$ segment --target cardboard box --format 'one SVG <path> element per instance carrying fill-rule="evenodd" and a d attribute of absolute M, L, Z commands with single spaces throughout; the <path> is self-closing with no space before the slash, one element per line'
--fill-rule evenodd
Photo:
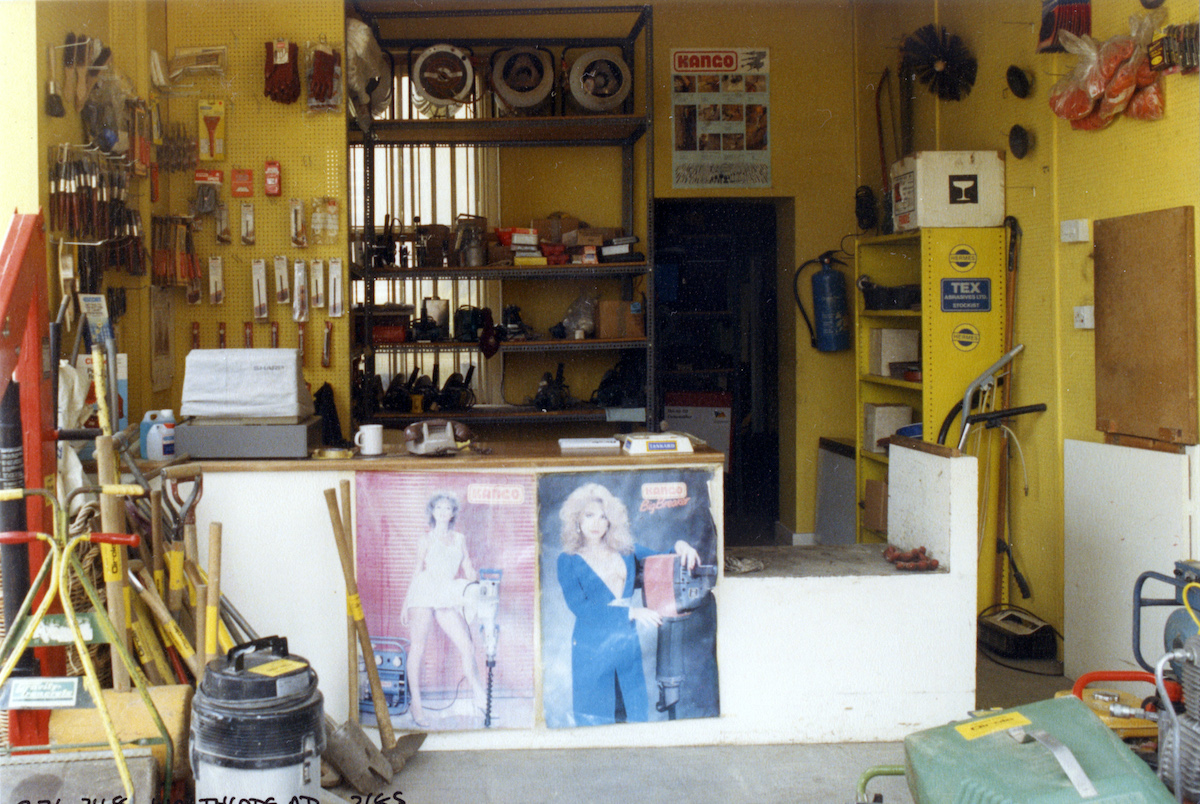
<path fill-rule="evenodd" d="M 901 232 L 926 227 L 985 227 L 1002 226 L 1005 214 L 1005 154 L 1000 151 L 923 151 L 895 162 L 890 168 L 890 182 L 894 231 Z"/>
<path fill-rule="evenodd" d="M 596 338 L 645 338 L 644 307 L 642 301 L 612 301 L 600 300 L 599 305 L 599 318 L 596 333 Z"/>
<path fill-rule="evenodd" d="M 881 533 L 887 533 L 888 486 L 885 481 L 867 479 L 864 485 L 864 503 L 863 526 L 871 530 Z"/>
<path fill-rule="evenodd" d="M 890 377 L 890 364 L 894 362 L 914 362 L 919 360 L 919 331 L 915 329 L 872 328 L 870 332 L 868 370 L 871 375 Z"/>
<path fill-rule="evenodd" d="M 303 377 L 298 349 L 192 349 L 186 357 L 180 416 L 220 418 L 289 418 L 300 421 L 314 413 L 313 397 Z"/>
<path fill-rule="evenodd" d="M 913 422 L 913 410 L 910 406 L 901 404 L 884 404 L 864 403 L 864 434 L 863 447 L 868 451 L 879 453 L 886 453 L 886 447 L 878 445 L 878 441 L 894 434 L 900 428 Z"/>
<path fill-rule="evenodd" d="M 665 420 L 669 431 L 686 433 L 704 440 L 711 447 L 729 457 L 732 444 L 732 394 L 725 392 L 668 392 L 664 399 Z"/>
<path fill-rule="evenodd" d="M 94 380 L 93 359 L 92 354 L 80 354 L 76 359 L 76 370 L 89 384 L 81 415 L 81 420 L 78 426 L 84 428 L 99 428 L 99 408 Z M 117 411 L 109 410 L 110 423 L 114 433 L 122 432 L 128 425 L 129 409 L 128 371 L 128 354 L 121 353 L 116 356 L 116 367 Z M 81 460 L 88 460 L 94 455 L 94 441 L 72 442 Z M 105 380 L 111 384 L 115 379 L 109 375 Z"/>
<path fill-rule="evenodd" d="M 569 232 L 564 231 L 562 237 L 562 243 L 568 247 L 581 246 L 602 246 L 605 241 L 622 234 L 622 228 L 610 228 L 588 227 L 586 228 L 578 228 Z"/>
<path fill-rule="evenodd" d="M 537 231 L 540 241 L 556 244 L 562 244 L 564 234 L 578 229 L 581 222 L 576 218 L 564 216 L 544 219 L 536 219 L 531 222 L 531 227 Z"/>

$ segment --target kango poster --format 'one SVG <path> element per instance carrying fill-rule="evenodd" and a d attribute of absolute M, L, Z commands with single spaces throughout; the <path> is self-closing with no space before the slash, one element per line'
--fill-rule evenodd
<path fill-rule="evenodd" d="M 651 469 L 634 471 L 550 474 L 538 479 L 541 564 L 542 697 L 546 726 L 553 728 L 719 716 L 719 702 L 716 657 L 716 601 L 712 592 L 717 579 L 717 535 L 710 488 L 716 473 L 707 470 Z"/>
<path fill-rule="evenodd" d="M 359 591 L 393 725 L 399 729 L 431 731 L 488 728 L 532 728 L 534 721 L 534 624 L 536 592 L 536 483 L 529 474 L 362 472 L 356 478 L 357 563 Z M 360 673 L 359 709 L 364 724 L 376 723 L 364 667 Z"/>
<path fill-rule="evenodd" d="M 726 49 L 672 49 L 673 188 L 763 188 L 771 186 L 769 91 L 769 61 L 767 48 L 730 48 Z"/>

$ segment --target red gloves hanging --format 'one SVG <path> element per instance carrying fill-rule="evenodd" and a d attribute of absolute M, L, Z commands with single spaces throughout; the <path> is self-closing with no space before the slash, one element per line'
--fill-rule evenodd
<path fill-rule="evenodd" d="M 265 84 L 264 94 L 276 102 L 287 104 L 297 101 L 300 94 L 300 84 L 298 64 L 298 46 L 293 42 L 271 41 L 266 43 Z"/>
<path fill-rule="evenodd" d="M 309 85 L 309 97 L 311 102 L 326 103 L 333 99 L 335 92 L 335 70 L 339 62 L 338 53 L 317 47 L 312 50 L 312 69 Z"/>

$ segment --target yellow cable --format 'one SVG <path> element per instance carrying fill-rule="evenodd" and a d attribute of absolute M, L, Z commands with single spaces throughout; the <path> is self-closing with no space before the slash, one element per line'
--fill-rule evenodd
<path fill-rule="evenodd" d="M 72 633 L 79 657 L 84 669 L 84 683 L 93 698 L 111 749 L 113 751 L 119 774 L 126 794 L 131 802 L 135 797 L 132 779 L 120 741 L 103 695 L 96 670 L 91 658 L 87 643 L 79 627 L 78 621 L 69 595 L 59 595 L 63 610 Z M 69 556 L 77 544 L 90 538 L 90 534 L 80 534 L 68 542 L 60 562 L 60 572 L 62 576 L 59 582 L 59 589 L 67 588 L 66 575 L 69 568 Z"/>
<path fill-rule="evenodd" d="M 1200 627 L 1200 619 L 1190 605 L 1188 598 L 1188 590 L 1194 587 L 1200 590 L 1200 582 L 1193 581 L 1188 583 L 1183 590 L 1183 603 L 1189 615 L 1196 624 L 1199 629 Z"/>
<path fill-rule="evenodd" d="M 11 654 L 0 671 L 0 688 L 9 679 L 22 655 L 28 647 L 38 626 L 41 622 L 57 594 L 58 590 L 61 556 L 57 542 L 44 534 L 38 534 L 38 538 L 49 545 L 51 553 L 48 559 L 52 562 L 47 589 L 36 611 L 27 622 L 25 628 Z M 29 595 L 36 591 L 31 588 Z"/>

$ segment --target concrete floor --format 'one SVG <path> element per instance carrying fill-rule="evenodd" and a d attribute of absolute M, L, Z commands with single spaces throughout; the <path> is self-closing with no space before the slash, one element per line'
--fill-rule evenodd
<path fill-rule="evenodd" d="M 346 787 L 331 791 L 352 804 L 498 804 L 531 804 L 545 802 L 656 804 L 771 804 L 784 802 L 834 804 L 853 804 L 860 776 L 871 767 L 904 763 L 903 744 L 895 743 L 822 744 L 668 748 L 505 751 L 419 751 L 378 797 L 369 799 Z M 1008 707 L 1049 698 L 1071 684 L 1061 676 L 1039 675 L 1002 667 L 980 655 L 977 664 L 977 704 L 978 708 Z M 905 778 L 881 776 L 867 783 L 868 795 L 881 794 L 887 804 L 912 804 Z"/>

